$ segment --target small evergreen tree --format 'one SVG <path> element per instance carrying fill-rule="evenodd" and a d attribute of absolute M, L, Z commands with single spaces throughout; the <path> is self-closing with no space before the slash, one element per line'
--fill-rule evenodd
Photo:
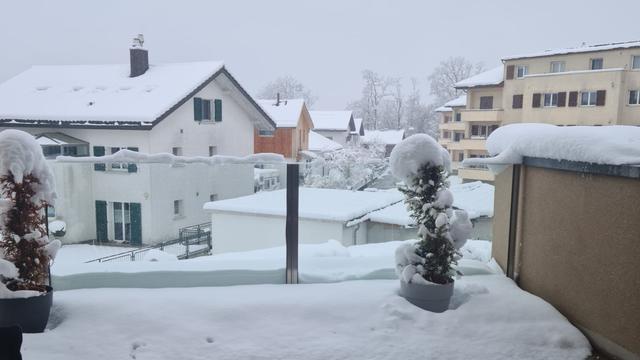
<path fill-rule="evenodd" d="M 456 264 L 456 259 L 459 255 L 449 234 L 449 217 L 452 213 L 451 204 L 446 198 L 450 197 L 446 180 L 447 174 L 443 166 L 433 166 L 429 164 L 425 164 L 418 169 L 418 176 L 412 179 L 414 183 L 398 188 L 407 197 L 405 201 L 412 217 L 418 225 L 420 240 L 417 245 L 415 252 L 424 262 L 420 261 L 413 264 L 424 279 L 432 283 L 443 284 L 449 283 L 453 280 L 452 276 L 454 272 L 451 265 Z"/>

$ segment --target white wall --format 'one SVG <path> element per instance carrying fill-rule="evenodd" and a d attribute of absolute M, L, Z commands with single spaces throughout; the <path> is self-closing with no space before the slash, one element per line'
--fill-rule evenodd
<path fill-rule="evenodd" d="M 319 130 L 313 129 L 313 131 L 321 135 L 331 139 L 336 142 L 343 146 L 347 146 L 347 138 L 351 132 L 347 131 L 343 131 L 323 130 Z"/>

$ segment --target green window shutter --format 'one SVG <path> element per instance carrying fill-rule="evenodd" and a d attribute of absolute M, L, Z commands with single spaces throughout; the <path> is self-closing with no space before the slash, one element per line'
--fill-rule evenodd
<path fill-rule="evenodd" d="M 95 205 L 96 227 L 96 241 L 108 241 L 108 234 L 107 211 L 107 205 L 106 201 L 95 200 Z"/>
<path fill-rule="evenodd" d="M 93 153 L 94 157 L 100 157 L 105 155 L 105 147 L 103 146 L 93 146 Z M 94 165 L 94 170 L 97 171 L 105 171 L 107 166 L 103 163 L 97 163 L 95 164 Z"/>
<path fill-rule="evenodd" d="M 194 120 L 197 121 L 202 121 L 203 117 L 202 104 L 203 102 L 201 98 L 194 97 Z"/>
<path fill-rule="evenodd" d="M 142 245 L 142 240 L 141 217 L 141 203 L 130 203 L 131 228 L 131 241 L 130 239 L 132 245 Z"/>
<path fill-rule="evenodd" d="M 136 173 L 137 171 L 137 165 L 134 163 L 129 163 L 128 166 L 128 172 L 131 173 Z M 140 150 L 136 147 L 128 147 L 127 149 L 131 151 L 137 152 Z"/>
<path fill-rule="evenodd" d="M 215 99 L 214 101 L 215 115 L 214 120 L 217 122 L 221 122 L 222 120 L 222 100 L 220 99 Z"/>

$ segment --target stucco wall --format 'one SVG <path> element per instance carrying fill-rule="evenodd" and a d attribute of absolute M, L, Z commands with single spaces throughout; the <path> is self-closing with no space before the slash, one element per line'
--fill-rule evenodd
<path fill-rule="evenodd" d="M 636 179 L 579 173 L 526 166 L 523 170 L 521 186 L 521 203 L 516 269 L 521 287 L 548 301 L 580 328 L 584 330 L 598 346 L 606 347 L 605 351 L 619 355 L 640 354 L 640 274 L 637 267 L 640 254 L 640 182 Z M 510 170 L 496 177 L 496 227 L 492 252 L 502 266 L 506 268 L 506 239 L 504 235 L 508 228 L 508 200 L 506 195 L 510 189 Z"/>

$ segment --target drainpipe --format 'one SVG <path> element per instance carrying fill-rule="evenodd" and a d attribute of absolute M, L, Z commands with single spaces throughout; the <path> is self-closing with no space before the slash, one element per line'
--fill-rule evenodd
<path fill-rule="evenodd" d="M 361 223 L 359 223 L 355 225 L 355 228 L 353 234 L 353 245 L 357 245 L 357 231 L 359 230 L 360 226 Z"/>
<path fill-rule="evenodd" d="M 512 171 L 511 198 L 508 241 L 507 256 L 507 268 L 506 275 L 517 283 L 517 279 L 515 277 L 515 263 L 517 240 L 518 214 L 520 187 L 520 181 L 522 169 L 522 165 L 518 164 L 514 164 Z"/>

